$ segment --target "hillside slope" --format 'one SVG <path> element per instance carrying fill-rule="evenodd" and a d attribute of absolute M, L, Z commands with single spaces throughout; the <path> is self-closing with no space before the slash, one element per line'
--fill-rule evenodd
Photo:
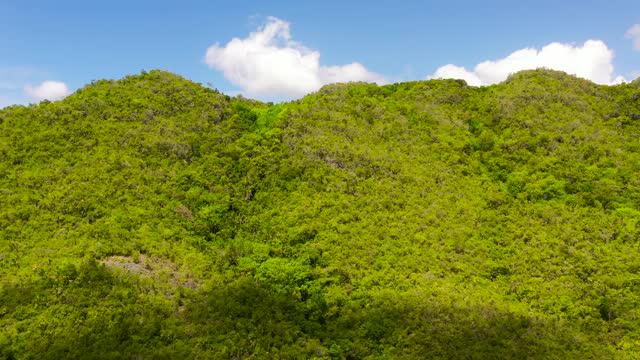
<path fill-rule="evenodd" d="M 0 109 L 0 356 L 19 359 L 108 358 L 631 358 L 640 355 L 640 248 L 640 82 L 607 87 L 549 70 L 519 72 L 500 85 L 476 88 L 455 80 L 434 80 L 381 86 L 359 83 L 330 85 L 298 101 L 276 105 L 229 97 L 166 72 L 154 71 L 116 81 L 97 81 L 60 102 Z"/>

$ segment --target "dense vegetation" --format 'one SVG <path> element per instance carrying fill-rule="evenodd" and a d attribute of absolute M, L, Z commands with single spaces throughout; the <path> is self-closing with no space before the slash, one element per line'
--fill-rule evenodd
<path fill-rule="evenodd" d="M 0 111 L 0 357 L 10 359 L 119 358 L 301 358 L 400 358 L 637 359 L 640 352 L 640 82 L 607 87 L 546 69 L 515 74 L 502 84 L 477 88 L 456 80 L 433 80 L 381 86 L 360 83 L 329 85 L 299 101 L 276 105 L 229 97 L 166 72 L 154 71 L 116 81 L 96 81 L 60 102 L 10 107 Z"/>

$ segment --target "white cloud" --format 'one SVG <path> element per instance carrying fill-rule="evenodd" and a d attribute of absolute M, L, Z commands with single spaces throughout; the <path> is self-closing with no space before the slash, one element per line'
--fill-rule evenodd
<path fill-rule="evenodd" d="M 297 97 L 315 91 L 325 84 L 337 82 L 360 81 L 386 83 L 384 76 L 368 71 L 364 66 L 357 62 L 345 65 L 333 66 L 320 66 L 320 52 L 306 47 L 292 39 L 289 22 L 273 17 L 269 17 L 265 25 L 257 31 L 250 33 L 248 37 L 243 39 L 235 38 L 224 46 L 216 44 L 207 49 L 205 61 L 208 66 L 222 72 L 227 80 L 240 87 L 247 93 L 251 95 L 260 95 L 272 97 Z"/>
<path fill-rule="evenodd" d="M 49 81 L 45 81 L 38 86 L 34 87 L 30 85 L 26 85 L 24 88 L 25 93 L 30 97 L 37 100 L 45 100 L 45 99 L 53 101 L 61 99 L 69 95 L 71 91 L 68 87 L 64 82 L 47 80 Z"/>
<path fill-rule="evenodd" d="M 612 63 L 614 56 L 613 51 L 609 49 L 605 43 L 599 40 L 588 40 L 581 46 L 577 46 L 555 42 L 545 46 L 541 49 L 529 48 L 518 50 L 504 58 L 492 61 L 486 61 L 476 65 L 473 71 L 451 64 L 440 67 L 428 78 L 457 78 L 466 80 L 469 84 L 474 86 L 494 84 L 503 81 L 512 73 L 527 69 L 546 68 L 563 71 L 592 81 L 601 84 L 613 84 L 626 81 L 622 76 L 614 77 L 614 67 Z"/>
<path fill-rule="evenodd" d="M 474 73 L 469 71 L 463 67 L 457 66 L 452 64 L 448 64 L 437 69 L 435 73 L 428 77 L 433 79 L 442 78 L 446 78 L 461 79 L 465 80 L 468 84 L 474 86 L 478 86 L 483 85 L 482 80 Z"/>
<path fill-rule="evenodd" d="M 626 37 L 632 39 L 633 45 L 635 50 L 640 50 L 640 24 L 635 24 L 628 29 L 626 33 Z"/>

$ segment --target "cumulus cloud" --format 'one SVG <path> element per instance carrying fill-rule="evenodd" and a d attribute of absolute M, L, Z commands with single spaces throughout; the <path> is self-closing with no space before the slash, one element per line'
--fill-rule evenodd
<path fill-rule="evenodd" d="M 635 24 L 628 29 L 626 33 L 627 38 L 629 38 L 632 40 L 634 48 L 635 49 L 640 51 L 640 24 Z"/>
<path fill-rule="evenodd" d="M 483 81 L 474 73 L 462 67 L 452 64 L 448 64 L 437 69 L 435 73 L 428 77 L 434 79 L 443 78 L 462 79 L 466 81 L 470 85 L 475 86 L 479 86 L 483 85 Z"/>
<path fill-rule="evenodd" d="M 454 78 L 466 80 L 468 84 L 476 86 L 493 84 L 503 81 L 511 74 L 523 70 L 541 68 L 546 68 L 563 71 L 592 81 L 601 84 L 614 84 L 626 81 L 622 76 L 614 76 L 614 67 L 612 63 L 614 54 L 603 41 L 595 40 L 588 40 L 581 46 L 577 46 L 555 42 L 545 46 L 541 49 L 527 48 L 515 51 L 505 58 L 491 61 L 486 61 L 476 65 L 473 70 L 468 70 L 463 67 L 451 64 L 440 67 L 428 78 Z"/>
<path fill-rule="evenodd" d="M 65 97 L 70 94 L 70 90 L 64 82 L 47 80 L 43 82 L 38 86 L 34 87 L 30 85 L 26 85 L 24 88 L 25 93 L 30 97 L 37 100 L 45 100 L 45 99 L 53 101 L 61 99 Z"/>
<path fill-rule="evenodd" d="M 223 46 L 216 44 L 208 48 L 205 57 L 205 63 L 210 67 L 222 72 L 227 80 L 251 95 L 278 97 L 298 97 L 317 90 L 323 85 L 336 82 L 360 81 L 386 83 L 384 77 L 368 70 L 362 64 L 355 62 L 347 65 L 327 66 L 320 65 L 320 52 L 308 48 L 292 39 L 289 22 L 270 16 L 265 25 L 244 39 L 235 38 Z"/>

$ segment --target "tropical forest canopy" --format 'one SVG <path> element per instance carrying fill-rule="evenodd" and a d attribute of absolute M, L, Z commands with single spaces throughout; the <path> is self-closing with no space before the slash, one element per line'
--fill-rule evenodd
<path fill-rule="evenodd" d="M 640 351 L 640 82 L 605 87 L 549 69 L 519 72 L 497 86 L 471 87 L 459 80 L 430 80 L 381 86 L 359 83 L 329 85 L 297 101 L 275 105 L 223 94 L 167 72 L 152 71 L 118 80 L 95 81 L 62 101 L 0 109 L 0 359 L 94 358 L 98 359 L 229 358 L 237 359 L 510 358 L 637 359 Z"/>

